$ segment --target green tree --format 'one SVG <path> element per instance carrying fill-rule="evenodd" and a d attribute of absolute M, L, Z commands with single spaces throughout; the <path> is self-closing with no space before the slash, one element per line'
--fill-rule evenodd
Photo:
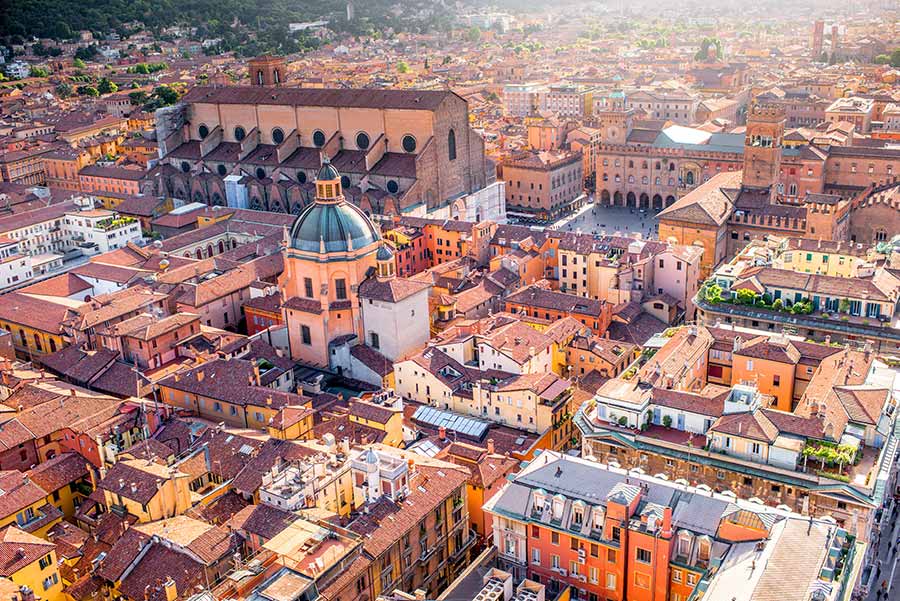
<path fill-rule="evenodd" d="M 73 61 L 73 66 L 77 69 L 85 69 L 86 67 L 86 63 L 81 59 L 76 57 Z"/>
<path fill-rule="evenodd" d="M 706 288 L 704 296 L 706 301 L 713 303 L 717 303 L 722 301 L 722 295 L 723 289 L 717 284 L 712 284 Z"/>
<path fill-rule="evenodd" d="M 114 93 L 118 91 L 118 87 L 115 83 L 104 77 L 99 82 L 97 86 L 98 92 L 101 94 L 107 94 Z"/>
<path fill-rule="evenodd" d="M 73 95 L 73 89 L 71 85 L 67 83 L 63 82 L 56 86 L 55 91 L 57 95 L 61 98 L 67 98 Z"/>
<path fill-rule="evenodd" d="M 896 68 L 900 68 L 900 48 L 897 48 L 891 53 L 890 58 L 890 63 L 892 67 Z"/>
<path fill-rule="evenodd" d="M 405 61 L 401 60 L 396 63 L 396 69 L 398 73 L 404 74 L 410 72 L 410 68 L 409 64 Z"/>
<path fill-rule="evenodd" d="M 468 30 L 467 34 L 467 38 L 469 42 L 475 43 L 480 41 L 482 32 L 480 28 L 475 25 Z"/>
<path fill-rule="evenodd" d="M 743 305 L 750 305 L 754 304 L 756 295 L 751 290 L 743 288 L 737 291 L 736 298 L 737 303 Z"/>
<path fill-rule="evenodd" d="M 45 78 L 50 75 L 50 71 L 46 68 L 42 67 L 32 66 L 29 71 L 29 76 L 37 78 Z"/>
<path fill-rule="evenodd" d="M 149 96 L 146 91 L 140 90 L 129 92 L 129 98 L 132 104 L 137 105 L 143 105 L 147 103 L 149 99 Z"/>
<path fill-rule="evenodd" d="M 86 85 L 84 86 L 79 86 L 77 89 L 78 94 L 80 95 L 92 97 L 98 97 L 100 94 L 96 87 Z"/>

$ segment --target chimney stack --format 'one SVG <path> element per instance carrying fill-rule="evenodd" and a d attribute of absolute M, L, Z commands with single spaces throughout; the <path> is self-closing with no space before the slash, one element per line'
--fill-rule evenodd
<path fill-rule="evenodd" d="M 441 441 L 447 440 L 446 439 L 446 429 L 444 426 L 440 426 L 439 429 L 439 437 Z"/>
<path fill-rule="evenodd" d="M 490 438 L 487 441 L 487 453 L 491 455 L 495 453 L 495 446 L 494 439 Z"/>
<path fill-rule="evenodd" d="M 198 382 L 202 382 L 204 380 L 205 374 L 203 370 L 202 369 L 197 371 L 196 377 Z"/>

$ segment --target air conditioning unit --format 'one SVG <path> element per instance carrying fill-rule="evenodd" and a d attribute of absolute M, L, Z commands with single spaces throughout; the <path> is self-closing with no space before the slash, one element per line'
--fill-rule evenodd
<path fill-rule="evenodd" d="M 578 554 L 579 558 L 583 558 L 586 556 L 585 549 L 581 548 L 579 549 L 578 550 Z"/>
<path fill-rule="evenodd" d="M 563 568 L 559 568 L 558 571 L 558 572 L 561 576 L 565 577 L 569 574 L 568 573 L 567 569 Z"/>
<path fill-rule="evenodd" d="M 579 576 L 579 580 L 584 583 L 588 582 L 587 581 L 587 576 L 584 574 L 580 574 Z"/>
<path fill-rule="evenodd" d="M 578 563 L 582 565 L 584 565 L 586 560 L 584 556 L 582 555 L 580 555 L 578 559 Z"/>

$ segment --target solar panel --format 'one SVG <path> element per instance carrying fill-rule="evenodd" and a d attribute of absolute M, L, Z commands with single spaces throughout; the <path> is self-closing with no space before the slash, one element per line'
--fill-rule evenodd
<path fill-rule="evenodd" d="M 414 420 L 427 424 L 434 427 L 443 427 L 448 430 L 470 437 L 481 439 L 488 430 L 489 424 L 485 422 L 450 412 L 440 410 L 430 407 L 419 407 L 413 415 Z"/>

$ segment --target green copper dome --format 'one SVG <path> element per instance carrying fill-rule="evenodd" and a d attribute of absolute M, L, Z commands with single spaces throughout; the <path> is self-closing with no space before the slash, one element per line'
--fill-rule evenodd
<path fill-rule="evenodd" d="M 343 200 L 336 203 L 316 203 L 307 207 L 295 220 L 290 232 L 292 248 L 305 251 L 320 252 L 324 246 L 324 252 L 345 252 L 360 249 L 381 239 L 379 231 L 364 213 L 357 206 Z"/>

